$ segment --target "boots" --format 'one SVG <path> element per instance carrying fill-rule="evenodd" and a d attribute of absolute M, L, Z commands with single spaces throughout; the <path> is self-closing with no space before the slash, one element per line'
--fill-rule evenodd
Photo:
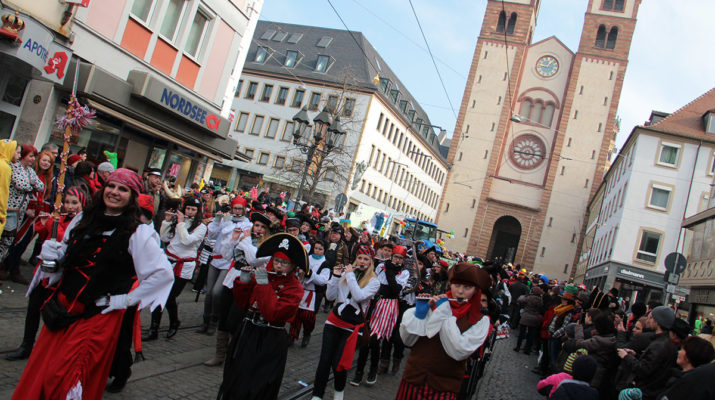
<path fill-rule="evenodd" d="M 162 315 L 162 311 L 159 309 L 157 309 L 150 314 L 152 315 L 150 327 L 146 335 L 142 336 L 142 341 L 152 341 L 158 339 L 158 331 Z"/>
<path fill-rule="evenodd" d="M 206 334 L 209 326 L 209 322 L 208 318 L 204 317 L 203 320 L 202 324 L 200 326 L 195 332 L 197 333 Z"/>
<path fill-rule="evenodd" d="M 212 359 L 202 363 L 207 366 L 217 366 L 222 365 L 224 361 L 226 356 L 229 338 L 229 333 L 222 331 L 216 331 L 216 351 L 214 356 Z"/>
<path fill-rule="evenodd" d="M 217 319 L 211 318 L 207 326 L 207 330 L 206 330 L 205 334 L 211 336 L 212 334 L 213 336 L 216 331 L 217 321 Z"/>
<path fill-rule="evenodd" d="M 401 363 L 401 359 L 397 358 L 393 358 L 392 363 L 391 373 L 392 375 L 396 375 L 398 372 L 400 368 Z"/>
<path fill-rule="evenodd" d="M 301 344 L 301 348 L 303 348 L 307 347 L 310 341 L 311 337 L 312 336 L 308 335 L 304 334 Z"/>
<path fill-rule="evenodd" d="M 166 334 L 166 338 L 168 339 L 174 336 L 178 331 L 178 329 L 180 325 L 180 321 L 177 320 L 176 322 L 171 322 L 168 330 Z"/>
<path fill-rule="evenodd" d="M 34 343 L 30 343 L 23 341 L 16 351 L 13 352 L 6 355 L 5 359 L 9 361 L 22 360 L 28 358 L 32 350 Z"/>
<path fill-rule="evenodd" d="M 178 306 L 174 298 L 171 302 L 167 302 L 166 307 L 169 317 L 170 321 L 169 328 L 166 334 L 166 338 L 168 339 L 174 336 L 178 331 L 180 325 L 180 321 L 178 319 Z"/>
<path fill-rule="evenodd" d="M 380 359 L 378 368 L 377 373 L 378 374 L 386 374 L 389 366 L 389 359 Z"/>

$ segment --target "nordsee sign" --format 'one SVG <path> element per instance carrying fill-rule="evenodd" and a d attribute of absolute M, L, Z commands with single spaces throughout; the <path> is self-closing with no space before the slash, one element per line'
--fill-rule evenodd
<path fill-rule="evenodd" d="M 218 109 L 187 93 L 178 87 L 169 86 L 147 72 L 139 71 L 131 71 L 127 80 L 133 84 L 133 93 L 163 107 L 220 137 L 227 138 L 230 123 L 227 119 L 220 117 Z"/>

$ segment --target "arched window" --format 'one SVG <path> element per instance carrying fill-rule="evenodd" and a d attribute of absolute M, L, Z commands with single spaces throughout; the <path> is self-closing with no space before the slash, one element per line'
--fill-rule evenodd
<path fill-rule="evenodd" d="M 504 33 L 505 31 L 506 19 L 506 15 L 504 11 L 501 11 L 499 15 L 498 23 L 496 31 L 499 33 Z"/>
<path fill-rule="evenodd" d="M 614 49 L 615 47 L 618 34 L 618 28 L 614 26 L 615 27 L 612 27 L 608 35 L 606 46 L 607 49 Z"/>
<path fill-rule="evenodd" d="M 513 12 L 514 13 L 511 13 L 507 27 L 507 34 L 513 34 L 514 32 L 515 27 L 517 18 L 517 13 Z"/>
<path fill-rule="evenodd" d="M 595 47 L 599 48 L 603 48 L 605 47 L 606 35 L 606 30 L 605 25 L 599 25 L 598 29 L 595 43 Z"/>
<path fill-rule="evenodd" d="M 522 118 L 524 118 L 528 119 L 531 112 L 532 104 L 531 100 L 529 99 L 524 99 L 522 102 L 519 114 Z"/>
<path fill-rule="evenodd" d="M 555 109 L 555 107 L 553 103 L 547 103 L 544 109 L 541 120 L 541 124 L 545 126 L 551 126 L 554 113 Z"/>
<path fill-rule="evenodd" d="M 529 118 L 530 121 L 536 123 L 540 123 L 540 121 L 542 116 L 544 105 L 543 107 L 543 102 L 539 101 L 536 101 L 533 106 L 531 114 Z"/>

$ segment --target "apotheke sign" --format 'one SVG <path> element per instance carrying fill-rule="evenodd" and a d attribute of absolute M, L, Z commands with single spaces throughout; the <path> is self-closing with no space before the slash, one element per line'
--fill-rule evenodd
<path fill-rule="evenodd" d="M 200 126 L 214 134 L 223 138 L 227 137 L 230 123 L 227 119 L 220 117 L 218 109 L 213 107 L 193 96 L 188 95 L 183 89 L 165 84 L 146 72 L 140 71 L 131 71 L 127 80 L 133 84 L 133 94 L 144 98 L 178 115 L 191 122 Z"/>
<path fill-rule="evenodd" d="M 19 32 L 21 43 L 16 45 L 8 41 L 0 41 L 0 52 L 12 56 L 29 64 L 45 78 L 57 83 L 63 83 L 73 51 L 66 47 L 54 42 L 54 35 L 51 30 L 27 15 L 19 14 L 20 18 L 25 22 L 25 28 Z M 8 8 L 1 8 L 0 15 L 16 12 Z"/>

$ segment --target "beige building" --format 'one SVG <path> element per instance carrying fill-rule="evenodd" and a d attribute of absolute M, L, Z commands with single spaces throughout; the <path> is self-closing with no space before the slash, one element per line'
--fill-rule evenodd
<path fill-rule="evenodd" d="M 578 51 L 574 53 L 554 36 L 533 44 L 532 37 L 540 4 L 538 0 L 489 1 L 474 55 L 448 157 L 452 167 L 446 183 L 438 220 L 441 229 L 454 230 L 454 237 L 446 240 L 446 247 L 489 258 L 501 257 L 556 278 L 567 278 L 573 265 L 585 225 L 584 216 L 588 201 L 594 195 L 603 174 L 615 132 L 616 113 L 640 0 L 613 1 L 589 0 Z"/>

